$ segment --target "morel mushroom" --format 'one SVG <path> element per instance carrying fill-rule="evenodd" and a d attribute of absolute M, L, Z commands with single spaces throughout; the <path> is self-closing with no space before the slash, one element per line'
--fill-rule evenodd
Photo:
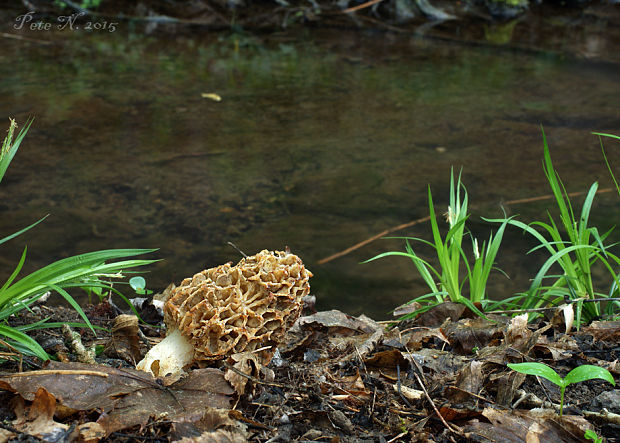
<path fill-rule="evenodd" d="M 266 364 L 270 361 L 278 343 L 300 315 L 303 305 L 302 298 L 310 293 L 309 279 L 313 274 L 304 267 L 300 258 L 289 252 L 263 250 L 257 254 L 243 259 L 234 267 L 229 263 L 203 271 L 183 281 L 179 287 L 173 289 L 164 306 L 164 320 L 168 329 L 167 337 L 150 350 L 142 361 L 138 363 L 137 368 L 151 373 L 155 376 L 178 375 L 193 362 L 210 362 L 223 359 L 232 354 L 247 351 L 256 351 L 262 363 Z"/>

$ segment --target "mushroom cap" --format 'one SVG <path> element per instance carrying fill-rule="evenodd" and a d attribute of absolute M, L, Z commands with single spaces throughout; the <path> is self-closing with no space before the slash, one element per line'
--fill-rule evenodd
<path fill-rule="evenodd" d="M 299 316 L 303 305 L 302 298 L 310 293 L 309 279 L 313 274 L 304 267 L 300 258 L 288 252 L 263 250 L 256 255 L 244 258 L 235 267 L 229 263 L 203 271 L 185 280 L 173 290 L 164 307 L 165 321 L 169 329 L 177 329 L 194 347 L 194 361 L 209 361 L 222 359 L 232 354 L 267 347 L 258 354 L 264 365 L 269 362 L 277 345 Z"/>

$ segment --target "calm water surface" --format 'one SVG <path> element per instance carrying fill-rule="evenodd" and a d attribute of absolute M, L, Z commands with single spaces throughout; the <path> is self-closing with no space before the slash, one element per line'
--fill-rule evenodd
<path fill-rule="evenodd" d="M 240 34 L 150 35 L 126 25 L 113 33 L 21 34 L 53 44 L 14 40 L 0 49 L 0 116 L 13 116 L 23 123 L 29 115 L 37 118 L 0 187 L 0 236 L 8 235 L 48 213 L 52 216 L 31 232 L 2 246 L 0 277 L 8 277 L 27 243 L 29 270 L 66 256 L 104 248 L 160 247 L 155 257 L 165 259 L 144 276 L 155 291 L 203 269 L 241 258 L 226 242 L 230 241 L 249 254 L 265 248 L 280 249 L 287 245 L 303 259 L 316 276 L 311 283 L 320 309 L 334 308 L 386 318 L 389 310 L 426 290 L 408 260 L 395 258 L 364 264 L 358 263 L 382 251 L 403 249 L 400 240 L 379 240 L 323 265 L 318 261 L 392 227 L 427 215 L 426 187 L 430 182 L 438 208 L 447 208 L 450 167 L 463 168 L 463 179 L 470 195 L 474 233 L 486 239 L 491 229 L 479 217 L 501 215 L 501 205 L 527 222 L 544 215 L 548 201 L 510 205 L 504 202 L 549 194 L 541 166 L 541 123 L 545 128 L 556 164 L 569 191 L 584 191 L 596 179 L 604 189 L 611 184 L 593 131 L 620 133 L 620 78 L 618 65 L 554 55 L 380 33 L 318 31 L 258 38 Z M 518 232 L 508 234 L 499 263 L 512 280 L 496 275 L 490 293 L 497 298 L 525 289 L 541 260 L 523 256 L 532 243 Z M 605 192 L 598 197 L 593 221 L 607 228 L 620 220 L 619 195 Z M 429 237 L 429 226 L 422 224 L 393 234 Z M 608 157 L 617 169 L 620 164 L 620 146 L 608 143 Z M 214 92 L 222 97 L 220 103 L 202 96 Z"/>

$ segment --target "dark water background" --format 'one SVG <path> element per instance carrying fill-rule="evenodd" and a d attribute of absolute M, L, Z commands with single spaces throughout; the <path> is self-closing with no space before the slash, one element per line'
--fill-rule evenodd
<path fill-rule="evenodd" d="M 541 123 L 545 128 L 555 163 L 569 192 L 584 191 L 597 179 L 602 189 L 612 186 L 593 130 L 620 134 L 620 65 L 605 54 L 618 54 L 602 31 L 588 47 L 588 36 L 575 36 L 577 43 L 597 55 L 514 49 L 511 45 L 476 44 L 378 32 L 319 30 L 256 37 L 237 33 L 158 33 L 125 23 L 112 33 L 76 31 L 57 33 L 20 32 L 19 36 L 40 41 L 4 39 L 0 52 L 0 117 L 37 118 L 0 187 L 0 236 L 8 235 L 48 213 L 52 216 L 29 233 L 1 246 L 0 276 L 3 280 L 14 269 L 24 245 L 28 245 L 27 271 L 63 257 L 99 249 L 145 247 L 161 248 L 153 257 L 165 259 L 144 275 L 150 288 L 156 291 L 208 267 L 241 258 L 226 242 L 231 241 L 247 253 L 289 246 L 315 274 L 312 285 L 320 309 L 334 308 L 386 318 L 390 309 L 426 291 L 412 264 L 402 257 L 365 264 L 358 263 L 382 251 L 403 249 L 400 240 L 379 240 L 322 266 L 316 262 L 389 228 L 427 215 L 426 186 L 431 184 L 437 208 L 447 209 L 450 167 L 461 168 L 472 206 L 471 229 L 483 240 L 492 228 L 479 219 L 501 215 L 501 206 L 525 222 L 544 217 L 550 201 L 505 205 L 507 201 L 550 194 L 542 169 Z M 511 277 L 493 276 L 489 293 L 501 298 L 526 288 L 543 258 L 524 255 L 533 244 L 521 232 L 508 232 L 498 263 Z M 610 192 L 597 196 L 592 222 L 605 229 L 620 221 L 620 197 Z M 431 238 L 428 223 L 393 233 Z M 606 142 L 608 158 L 619 171 L 620 143 Z M 220 103 L 201 96 L 213 92 L 223 97 Z M 11 32 L 10 17 L 5 17 L 3 32 Z"/>

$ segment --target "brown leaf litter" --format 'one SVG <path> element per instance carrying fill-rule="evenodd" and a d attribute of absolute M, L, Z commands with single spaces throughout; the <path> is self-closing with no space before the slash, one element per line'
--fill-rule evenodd
<path fill-rule="evenodd" d="M 565 333 L 565 326 L 544 322 L 528 324 L 524 317 L 479 319 L 456 306 L 440 306 L 421 319 L 389 329 L 364 316 L 352 317 L 336 310 L 301 317 L 289 331 L 267 367 L 255 353 L 245 352 L 230 356 L 215 367 L 191 369 L 180 381 L 153 378 L 150 374 L 129 368 L 143 353 L 146 341 L 131 318 L 119 318 L 109 338 L 100 338 L 98 343 L 108 343 L 107 357 L 95 365 L 53 362 L 38 370 L 2 374 L 0 387 L 8 392 L 3 395 L 1 439 L 33 437 L 45 440 L 72 441 L 201 441 L 216 442 L 319 441 L 342 442 L 367 441 L 424 441 L 447 442 L 485 441 L 528 442 L 582 442 L 585 429 L 592 429 L 612 443 L 620 433 L 620 395 L 609 383 L 594 380 L 567 387 L 563 419 L 551 408 L 559 403 L 559 392 L 545 381 L 508 370 L 506 362 L 542 361 L 563 375 L 576 366 L 587 363 L 608 368 L 616 377 L 619 373 L 617 340 L 619 325 L 613 322 L 595 322 L 578 332 Z M 96 339 L 82 330 L 86 346 Z M 6 362 L 3 369 L 15 371 L 17 367 Z"/>

